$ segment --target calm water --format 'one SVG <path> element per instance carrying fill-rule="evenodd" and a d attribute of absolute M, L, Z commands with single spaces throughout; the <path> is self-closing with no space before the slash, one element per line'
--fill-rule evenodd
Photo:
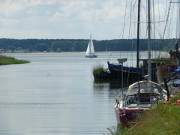
<path fill-rule="evenodd" d="M 99 85 L 93 83 L 92 68 L 101 64 L 105 64 L 107 60 L 115 61 L 116 58 L 120 57 L 120 53 L 100 53 L 98 59 L 90 59 L 84 58 L 84 53 L 35 53 L 33 54 L 8 54 L 22 59 L 30 60 L 31 64 L 0 66 L 0 135 L 86 135 L 90 134 L 97 135 L 101 135 L 108 132 L 107 128 L 110 128 L 116 125 L 115 114 L 113 109 L 114 99 L 121 93 L 120 89 L 110 89 L 109 84 Z M 129 57 L 131 54 L 124 53 Z"/>

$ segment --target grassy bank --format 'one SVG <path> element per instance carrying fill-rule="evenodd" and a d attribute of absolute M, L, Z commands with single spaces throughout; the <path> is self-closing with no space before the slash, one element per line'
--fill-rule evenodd
<path fill-rule="evenodd" d="M 13 57 L 5 56 L 0 55 L 0 65 L 4 65 L 17 64 L 22 64 L 29 63 L 29 61 L 23 60 L 19 60 Z"/>
<path fill-rule="evenodd" d="M 96 66 L 98 67 L 94 67 L 93 72 L 93 74 L 95 82 L 107 82 L 111 80 L 110 75 L 107 71 L 108 70 L 103 68 L 105 67 L 101 66 Z"/>
<path fill-rule="evenodd" d="M 179 129 L 180 123 L 180 106 L 176 105 L 176 100 L 179 99 L 180 99 L 180 94 L 177 95 L 177 96 L 171 99 L 170 103 L 165 103 L 167 104 L 162 103 L 160 104 L 155 108 L 150 111 L 145 112 L 141 120 L 137 122 L 137 124 L 132 127 L 128 129 L 120 129 L 121 132 L 116 133 L 113 135 L 176 135 L 180 134 L 180 127 Z"/>

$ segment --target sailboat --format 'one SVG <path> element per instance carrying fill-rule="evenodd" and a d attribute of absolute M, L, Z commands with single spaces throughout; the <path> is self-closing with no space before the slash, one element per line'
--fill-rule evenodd
<path fill-rule="evenodd" d="M 120 124 L 120 123 L 124 126 L 129 126 L 135 122 L 142 114 L 144 111 L 148 111 L 149 110 L 156 104 L 158 104 L 159 101 L 163 101 L 167 100 L 167 95 L 166 90 L 165 90 L 158 84 L 154 82 L 147 80 L 143 80 L 145 81 L 140 81 L 133 84 L 129 86 L 128 90 L 126 94 L 123 98 L 119 100 L 119 99 L 116 100 L 115 109 L 118 124 Z"/>
<path fill-rule="evenodd" d="M 140 26 L 140 2 L 138 5 L 138 14 L 137 31 L 137 51 L 136 49 L 137 57 L 137 66 L 135 67 L 123 66 L 123 62 L 118 64 L 114 64 L 109 62 L 107 62 L 108 66 L 108 68 L 110 72 L 112 75 L 113 76 L 119 79 L 120 80 L 122 80 L 122 82 L 126 82 L 127 84 L 125 85 L 128 85 L 135 82 L 137 80 L 141 80 L 143 77 L 143 69 L 139 67 L 139 44 L 140 38 L 139 40 Z"/>
<path fill-rule="evenodd" d="M 85 57 L 90 58 L 96 58 L 97 56 L 95 53 L 95 51 L 93 43 L 92 37 L 90 34 L 90 39 L 88 43 L 88 46 L 86 52 Z"/>
<path fill-rule="evenodd" d="M 146 80 L 141 81 L 139 80 L 131 85 L 130 85 L 126 94 L 127 95 L 124 95 L 122 94 L 123 97 L 119 99 L 116 99 L 115 108 L 116 116 L 118 124 L 120 124 L 120 123 L 124 126 L 130 126 L 141 116 L 143 112 L 149 110 L 156 104 L 160 101 L 164 101 L 167 100 L 167 93 L 160 85 L 156 83 L 151 81 L 151 50 L 150 46 L 151 34 L 151 14 L 150 16 L 151 10 L 151 2 L 152 1 L 148 0 L 148 42 L 149 40 L 148 47 L 148 74 Z M 138 0 L 138 23 L 140 23 L 140 12 L 141 0 Z M 139 32 L 136 33 L 139 34 Z M 140 35 L 136 36 L 139 37 L 139 36 Z"/>

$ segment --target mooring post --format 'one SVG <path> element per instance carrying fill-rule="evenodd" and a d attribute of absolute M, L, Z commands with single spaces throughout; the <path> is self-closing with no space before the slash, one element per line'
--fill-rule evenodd
<path fill-rule="evenodd" d="M 164 82 L 165 88 L 167 92 L 167 100 L 168 102 L 170 98 L 170 94 L 169 89 L 167 83 L 167 81 L 164 77 Z"/>

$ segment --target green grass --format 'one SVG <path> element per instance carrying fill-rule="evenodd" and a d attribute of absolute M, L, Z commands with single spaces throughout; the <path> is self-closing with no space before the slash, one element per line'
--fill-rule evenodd
<path fill-rule="evenodd" d="M 93 69 L 93 74 L 96 75 L 100 75 L 105 72 L 105 70 L 102 66 L 98 66 Z"/>
<path fill-rule="evenodd" d="M 19 60 L 13 57 L 5 56 L 0 55 L 0 65 L 4 65 L 17 64 L 22 64 L 29 63 L 29 61 L 23 60 Z"/>
<path fill-rule="evenodd" d="M 149 111 L 145 112 L 141 119 L 136 123 L 133 127 L 124 129 L 121 128 L 118 133 L 114 133 L 114 135 L 180 135 L 180 106 L 176 105 L 176 100 L 179 99 L 180 99 L 180 94 L 177 95 L 177 96 L 171 99 L 170 103 L 162 103 L 158 104 L 155 108 Z"/>
<path fill-rule="evenodd" d="M 96 83 L 100 83 L 109 82 L 111 79 L 108 72 L 107 73 L 107 69 L 106 69 L 101 66 L 98 66 L 94 68 L 93 71 L 94 80 Z"/>
<path fill-rule="evenodd" d="M 152 59 L 152 62 L 157 64 L 164 65 L 172 65 L 176 64 L 176 61 L 174 61 L 169 58 L 154 58 L 156 59 Z"/>

